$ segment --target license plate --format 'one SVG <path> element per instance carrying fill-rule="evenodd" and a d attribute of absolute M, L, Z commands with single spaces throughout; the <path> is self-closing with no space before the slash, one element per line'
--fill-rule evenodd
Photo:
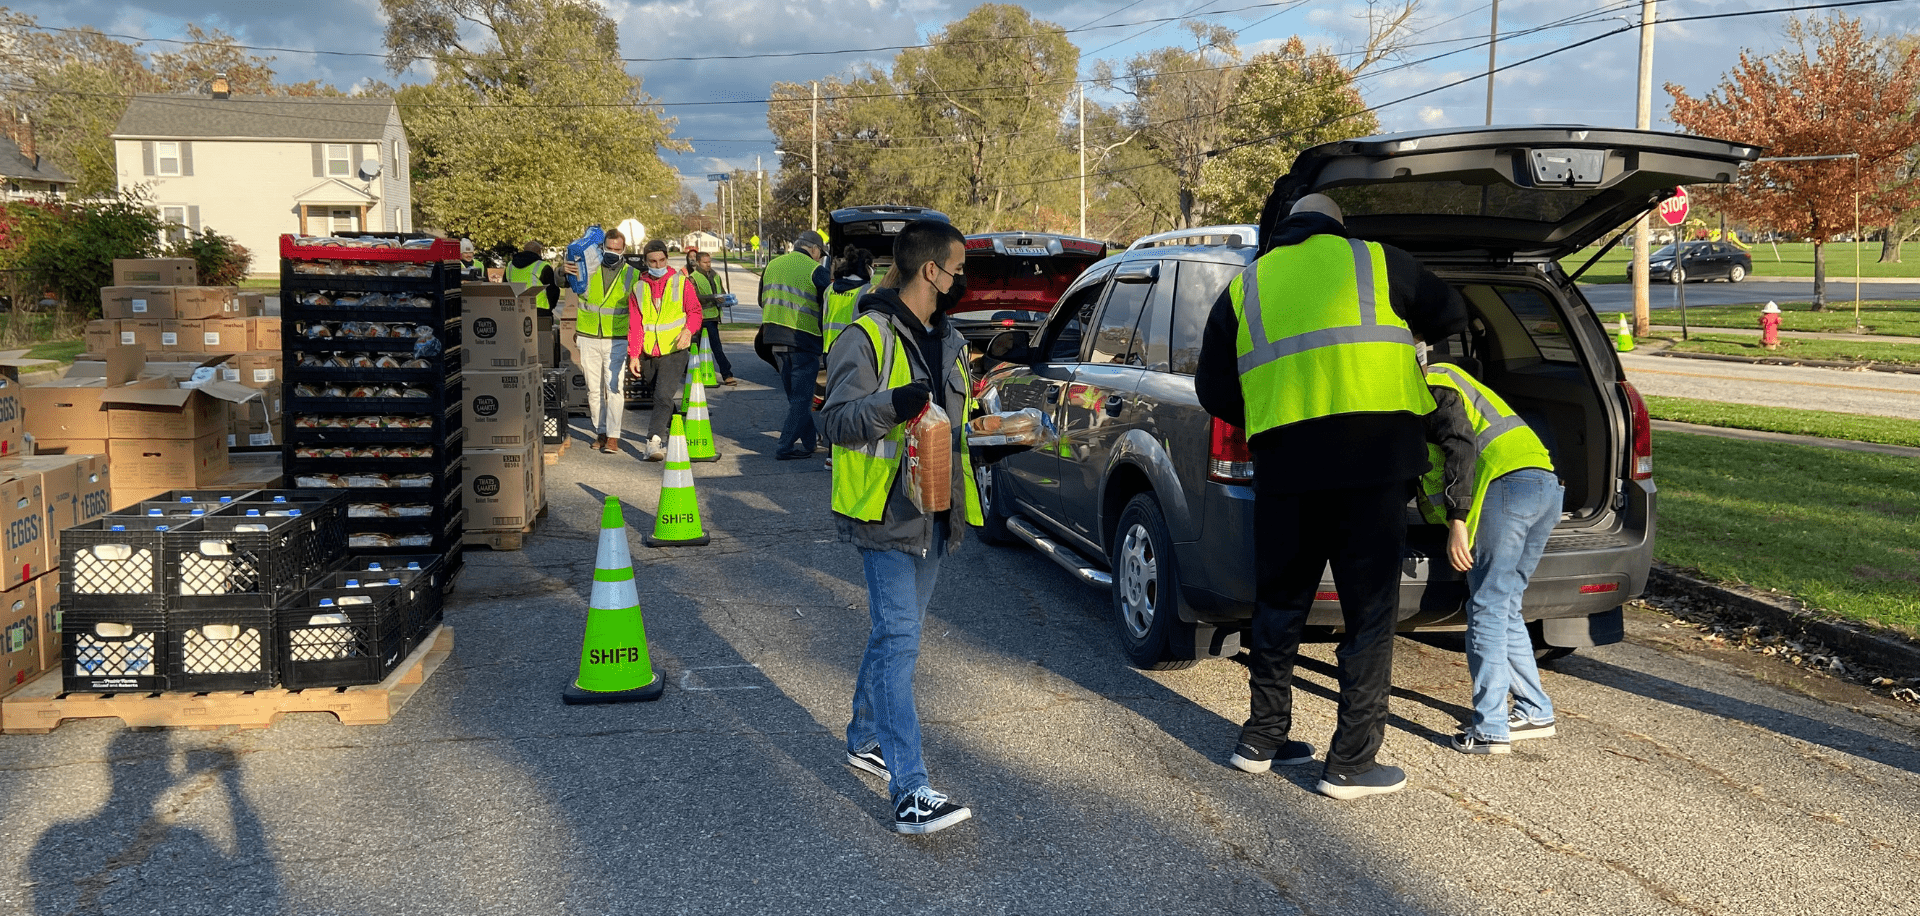
<path fill-rule="evenodd" d="M 1044 247 L 1008 247 L 1004 250 L 1010 255 L 1025 256 L 1045 256 L 1049 254 L 1048 250 Z"/>

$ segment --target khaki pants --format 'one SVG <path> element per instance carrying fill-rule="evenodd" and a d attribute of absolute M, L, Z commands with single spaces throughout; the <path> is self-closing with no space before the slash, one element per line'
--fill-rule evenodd
<path fill-rule="evenodd" d="M 614 440 L 620 439 L 625 405 L 623 382 L 626 371 L 628 341 L 624 338 L 594 338 L 583 334 L 576 337 L 576 347 L 582 363 L 580 368 L 587 381 L 589 407 L 588 420 L 596 435 L 603 435 Z"/>

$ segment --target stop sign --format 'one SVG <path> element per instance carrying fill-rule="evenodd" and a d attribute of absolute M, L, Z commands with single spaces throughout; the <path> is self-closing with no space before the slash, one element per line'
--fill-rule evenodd
<path fill-rule="evenodd" d="M 1678 227 L 1685 221 L 1690 208 L 1689 199 L 1684 187 L 1676 187 L 1674 196 L 1662 202 L 1658 208 L 1658 214 L 1669 226 Z"/>

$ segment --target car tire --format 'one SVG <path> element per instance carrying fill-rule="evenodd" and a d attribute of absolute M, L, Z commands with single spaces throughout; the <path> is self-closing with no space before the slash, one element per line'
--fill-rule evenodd
<path fill-rule="evenodd" d="M 974 469 L 975 482 L 981 504 L 983 523 L 978 529 L 981 542 L 992 545 L 1009 545 L 1015 543 L 1017 539 L 1007 527 L 1008 514 L 1005 509 L 1005 497 L 996 493 L 997 471 L 992 465 L 986 465 Z"/>
<path fill-rule="evenodd" d="M 1112 596 L 1117 634 L 1130 663 L 1144 670 L 1177 670 L 1193 667 L 1199 660 L 1189 657 L 1196 626 L 1179 619 L 1179 578 L 1169 531 L 1157 501 L 1150 493 L 1136 495 L 1122 511 L 1109 552 L 1113 574 Z"/>
<path fill-rule="evenodd" d="M 1684 269 L 1676 267 L 1670 271 L 1668 281 L 1672 284 L 1680 284 L 1686 282 L 1686 273 Z"/>
<path fill-rule="evenodd" d="M 1728 282 L 1733 283 L 1739 283 L 1747 276 L 1747 270 L 1741 265 L 1735 264 L 1731 266 L 1728 277 Z"/>

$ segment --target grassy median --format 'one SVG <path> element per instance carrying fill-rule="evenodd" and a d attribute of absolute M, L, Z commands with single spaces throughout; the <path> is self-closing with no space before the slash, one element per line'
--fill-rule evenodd
<path fill-rule="evenodd" d="M 1741 356 L 1809 360 L 1876 362 L 1904 365 L 1920 365 L 1920 345 L 1864 341 L 1792 338 L 1782 338 L 1777 348 L 1770 350 L 1761 346 L 1758 337 L 1709 332 L 1689 334 L 1689 339 L 1682 341 L 1679 333 L 1663 331 L 1649 337 L 1671 341 L 1673 351 Z"/>
<path fill-rule="evenodd" d="M 1861 328 L 1856 328 L 1849 285 L 1847 300 L 1831 300 L 1827 311 L 1813 312 L 1809 302 L 1777 302 L 1782 311 L 1781 330 L 1786 331 L 1822 332 L 1920 337 L 1920 302 L 1901 300 L 1867 300 L 1862 303 L 1860 314 Z M 1687 317 L 1691 327 L 1736 328 L 1759 328 L 1760 310 L 1759 306 L 1706 306 L 1687 308 Z M 1677 325 L 1679 318 L 1677 310 L 1662 310 L 1655 314 L 1658 324 Z M 1829 287 L 1829 295 L 1834 296 L 1834 289 Z"/>
<path fill-rule="evenodd" d="M 1652 418 L 1711 426 L 1859 441 L 1889 445 L 1920 447 L 1920 421 L 1826 411 L 1737 404 L 1687 398 L 1648 395 L 1645 399 Z"/>
<path fill-rule="evenodd" d="M 1838 242 L 1825 245 L 1825 265 L 1830 284 L 1842 277 L 1852 279 L 1857 247 L 1859 256 L 1860 275 L 1864 277 L 1920 278 L 1920 256 L 1916 256 L 1914 245 L 1902 249 L 1907 261 L 1879 264 L 1881 244 L 1877 241 L 1857 244 Z M 1757 242 L 1749 248 L 1753 277 L 1814 277 L 1814 246 L 1810 243 L 1781 243 L 1776 246 Z M 1580 282 L 1603 284 L 1628 282 L 1628 272 L 1631 260 L 1631 237 L 1618 245 L 1581 277 Z M 1577 270 L 1599 249 L 1595 246 L 1570 255 L 1560 261 L 1564 270 Z M 1836 286 L 1829 285 L 1828 295 L 1837 295 Z M 1661 246 L 1655 245 L 1649 252 L 1658 251 Z"/>
<path fill-rule="evenodd" d="M 1763 443 L 1681 433 L 1656 432 L 1654 453 L 1659 495 L 1656 554 L 1663 562 L 1699 570 L 1710 578 L 1788 593 L 1827 613 L 1912 634 L 1920 633 L 1920 466 L 1910 459 L 1805 446 Z"/>

